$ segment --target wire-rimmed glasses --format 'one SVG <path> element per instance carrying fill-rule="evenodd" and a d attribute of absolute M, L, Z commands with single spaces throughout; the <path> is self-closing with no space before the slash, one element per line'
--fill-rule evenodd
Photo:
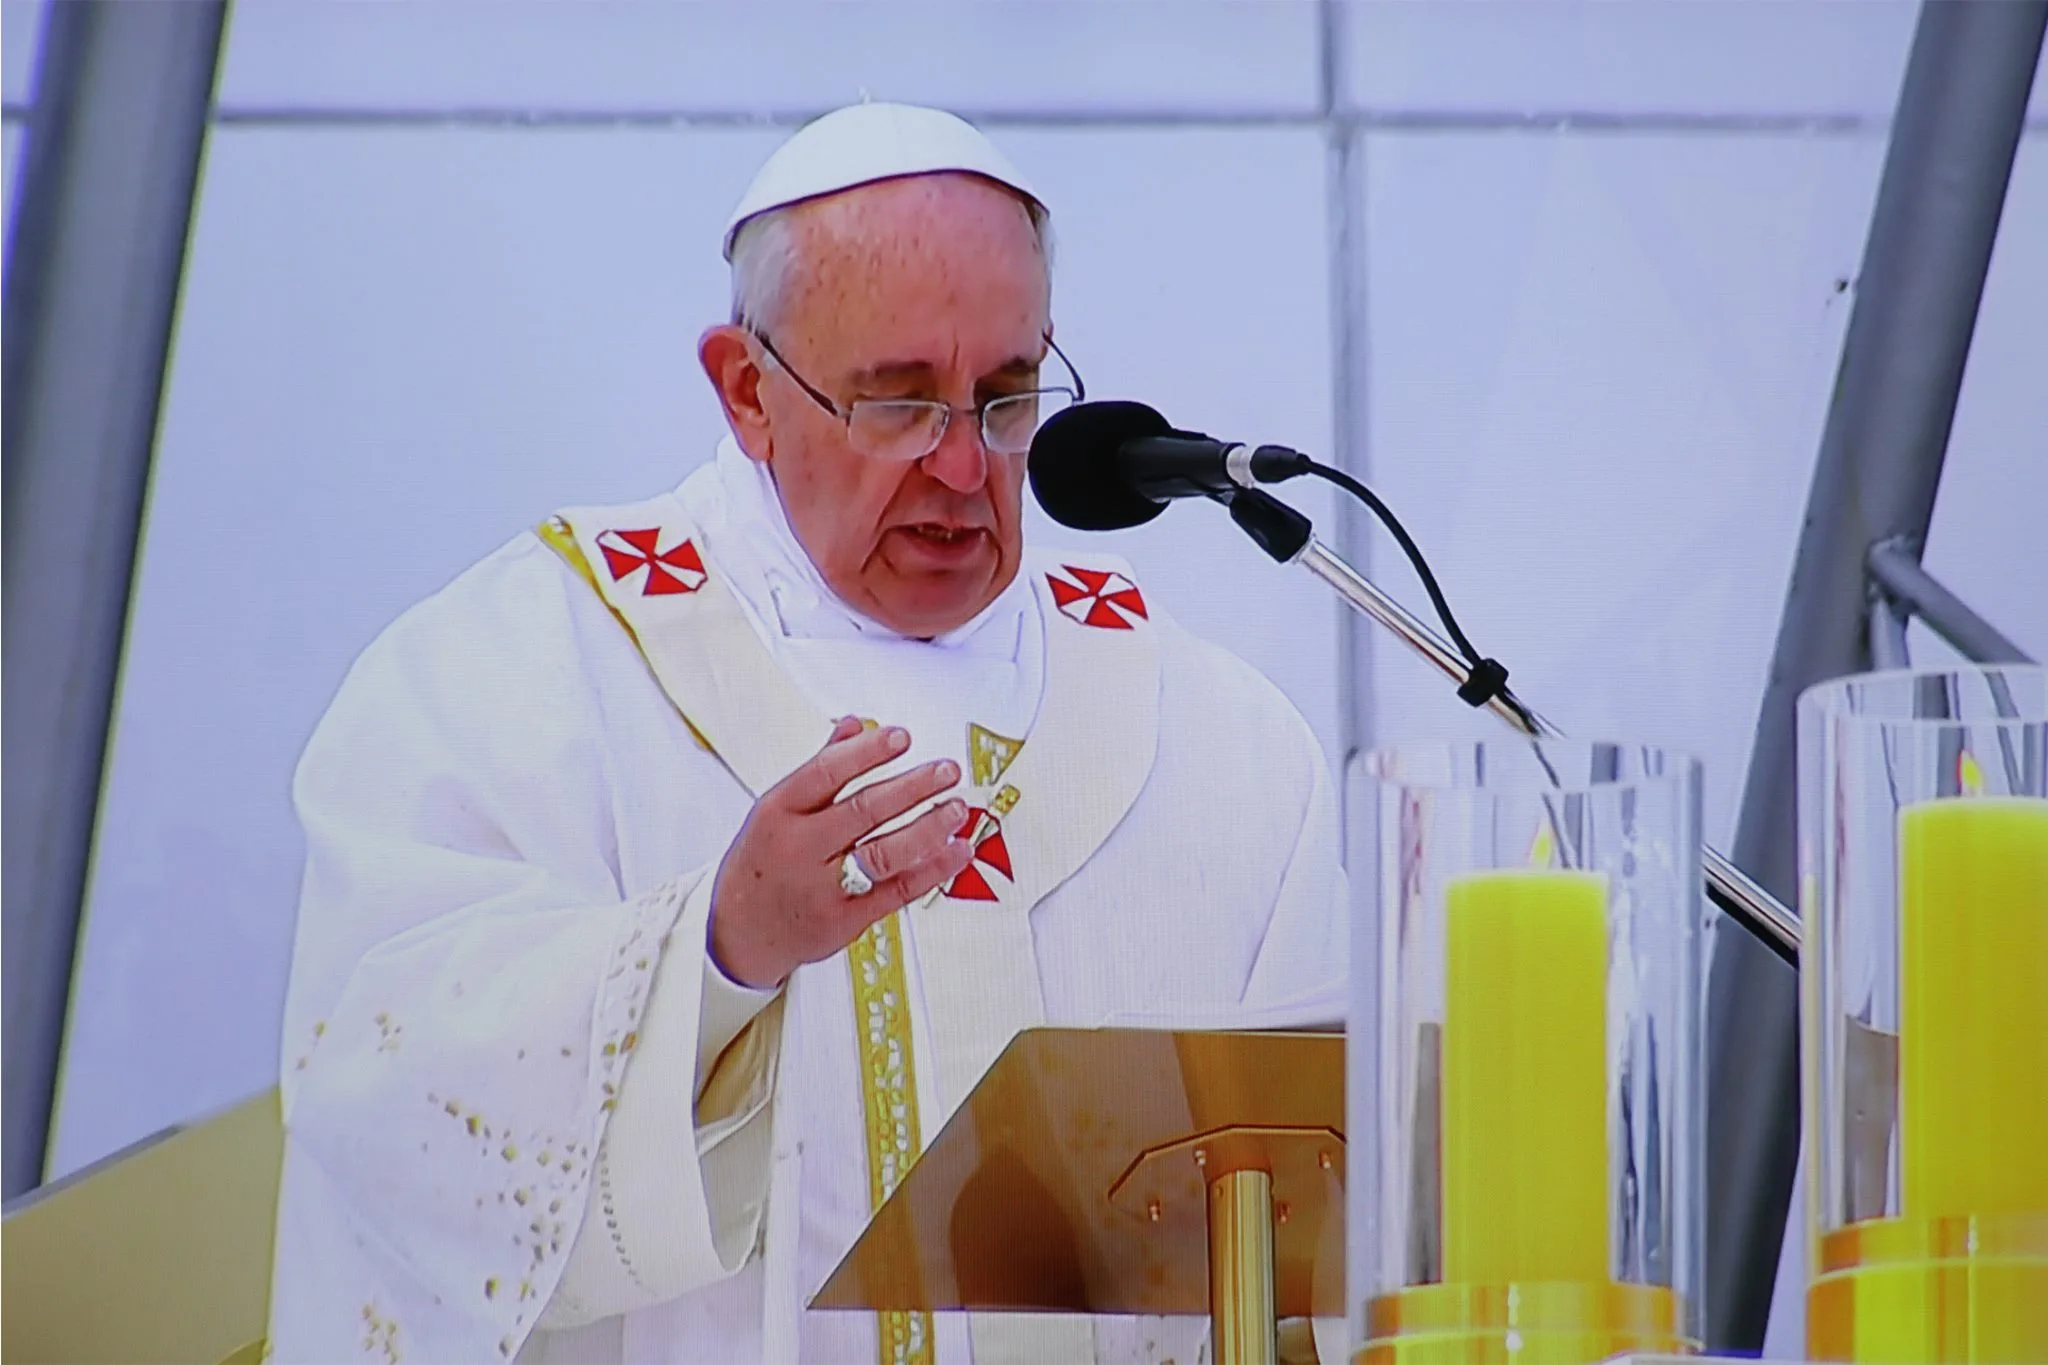
<path fill-rule="evenodd" d="M 936 451 L 956 411 L 976 415 L 983 444 L 992 453 L 1012 455 L 1026 453 L 1039 427 L 1052 416 L 1085 398 L 1085 386 L 1074 366 L 1047 333 L 1044 338 L 1050 351 L 1059 357 L 1073 379 L 1072 386 L 1041 387 L 993 397 L 966 409 L 939 400 L 899 398 L 858 398 L 842 406 L 792 369 L 762 332 L 752 333 L 772 361 L 820 407 L 845 422 L 850 445 L 863 456 L 887 462 L 912 463 Z"/>

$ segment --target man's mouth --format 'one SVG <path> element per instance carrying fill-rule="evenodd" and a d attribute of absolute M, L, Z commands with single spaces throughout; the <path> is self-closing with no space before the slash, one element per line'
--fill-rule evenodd
<path fill-rule="evenodd" d="M 902 528 L 917 536 L 939 545 L 956 545 L 982 533 L 979 528 L 967 526 L 950 526 L 938 523 L 915 523 Z"/>

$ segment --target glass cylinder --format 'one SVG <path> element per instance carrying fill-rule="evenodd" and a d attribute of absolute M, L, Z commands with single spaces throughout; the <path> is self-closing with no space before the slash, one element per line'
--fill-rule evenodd
<path fill-rule="evenodd" d="M 1372 1365 L 1474 1365 L 1478 1362 L 1576 1365 L 1630 1352 L 1694 1353 L 1701 1339 L 1703 1074 L 1700 1018 L 1703 927 L 1699 765 L 1689 758 L 1642 746 L 1568 741 L 1501 741 L 1392 748 L 1365 756 L 1363 868 L 1376 907 L 1355 922 L 1348 1089 L 1353 1154 L 1348 1197 L 1354 1360 Z"/>
<path fill-rule="evenodd" d="M 1892 1362 L 2048 1362 L 2048 673 L 2035 665 L 1870 673 L 1809 689 L 1799 704 L 1799 864 L 1804 925 L 1802 1027 L 1808 1206 L 1807 1354 L 1820 1361 Z"/>

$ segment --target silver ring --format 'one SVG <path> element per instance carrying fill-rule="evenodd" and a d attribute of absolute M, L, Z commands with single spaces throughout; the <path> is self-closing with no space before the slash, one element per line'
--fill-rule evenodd
<path fill-rule="evenodd" d="M 847 897 L 860 897 L 873 891 L 875 883 L 861 864 L 856 850 L 847 853 L 841 862 L 839 885 Z"/>

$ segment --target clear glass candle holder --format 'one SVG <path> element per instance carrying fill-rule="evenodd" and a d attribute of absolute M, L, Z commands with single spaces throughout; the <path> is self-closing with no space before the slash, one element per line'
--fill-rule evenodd
<path fill-rule="evenodd" d="M 1355 925 L 1348 1089 L 1353 1156 L 1348 1196 L 1354 1360 L 1374 1365 L 1579 1364 L 1630 1352 L 1692 1353 L 1699 1348 L 1703 1254 L 1702 896 L 1699 765 L 1689 758 L 1642 746 L 1590 742 L 1505 740 L 1389 749 L 1365 756 L 1363 876 L 1376 903 Z"/>
<path fill-rule="evenodd" d="M 1802 1028 L 1808 1207 L 1808 1354 L 1817 1360 L 1873 1362 L 2048 1362 L 2048 673 L 2035 665 L 1871 673 L 1821 684 L 1802 695 L 1799 713 L 1799 851 L 1803 921 Z"/>

